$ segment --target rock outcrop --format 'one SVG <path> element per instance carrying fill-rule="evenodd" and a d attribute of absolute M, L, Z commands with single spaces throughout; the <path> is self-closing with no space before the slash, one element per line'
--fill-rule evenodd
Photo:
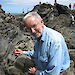
<path fill-rule="evenodd" d="M 33 50 L 34 46 L 34 44 L 33 37 L 30 37 L 30 34 L 28 33 L 26 28 L 23 23 L 22 19 L 24 16 L 24 14 L 18 14 L 20 15 L 12 14 L 6 14 L 4 10 L 3 10 L 0 5 L 0 75 L 32 75 L 27 72 L 27 71 L 29 67 L 34 66 L 34 64 L 31 59 L 32 58 L 24 55 L 21 55 L 17 56 L 13 54 L 13 50 L 18 48 L 24 50 Z M 75 49 L 75 21 L 74 19 L 75 15 L 75 11 L 73 10 L 68 9 L 68 7 L 66 6 L 61 5 L 56 3 L 55 4 L 54 6 L 50 4 L 42 3 L 44 4 L 39 4 L 35 6 L 34 6 L 33 10 L 30 11 L 35 11 L 39 13 L 42 18 L 43 18 L 45 25 L 58 31 L 64 36 L 68 46 L 68 48 L 73 49 Z M 74 53 L 72 51 L 70 54 L 72 60 L 75 61 Z"/>
<path fill-rule="evenodd" d="M 51 4 L 47 4 L 43 3 L 44 4 L 39 5 L 41 4 L 35 6 L 32 11 L 35 11 L 39 13 L 43 19 L 45 24 L 45 25 L 58 31 L 61 33 L 63 33 L 61 34 L 65 37 L 68 47 L 71 48 L 75 48 L 75 21 L 74 19 L 74 24 L 73 22 L 73 18 L 71 17 L 74 17 L 75 18 L 75 14 L 74 16 L 75 13 L 75 12 L 74 12 L 67 8 L 69 7 L 65 6 L 55 3 L 55 4 L 53 7 Z"/>
<path fill-rule="evenodd" d="M 17 49 L 18 48 L 24 50 L 33 50 L 34 44 L 33 39 L 32 41 L 32 37 L 30 37 L 30 34 L 26 32 L 26 30 L 23 23 L 22 18 L 24 17 L 23 13 L 22 15 L 13 15 L 9 13 L 10 14 L 6 14 L 0 6 L 0 75 L 32 75 L 27 72 L 25 71 L 28 69 L 23 67 L 25 67 L 24 63 L 25 65 L 25 63 L 27 64 L 29 61 L 29 64 L 27 65 L 26 65 L 28 68 L 29 65 L 29 68 L 32 64 L 33 66 L 33 63 L 30 58 L 31 57 L 25 56 L 20 55 L 20 57 L 13 54 L 13 50 Z M 17 66 L 17 65 L 21 67 L 19 69 Z M 16 63 L 16 67 L 15 65 Z M 23 61 L 24 60 L 26 61 Z"/>

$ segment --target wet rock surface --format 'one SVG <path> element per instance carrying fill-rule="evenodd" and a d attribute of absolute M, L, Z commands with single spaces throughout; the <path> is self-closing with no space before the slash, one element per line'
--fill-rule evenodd
<path fill-rule="evenodd" d="M 18 49 L 27 50 L 33 50 L 34 46 L 34 44 L 33 37 L 30 37 L 30 34 L 28 33 L 26 28 L 23 23 L 22 19 L 24 16 L 24 14 L 17 14 L 19 15 L 13 14 L 6 14 L 4 10 L 3 10 L 0 5 L 0 75 L 32 75 L 28 73 L 28 68 L 34 66 L 34 64 L 32 60 L 31 61 L 31 57 L 25 55 L 21 55 L 17 56 L 13 54 L 13 50 L 17 49 L 18 47 Z M 72 64 L 72 67 L 68 73 L 70 73 L 67 75 L 73 75 L 75 74 L 74 69 L 75 65 L 74 61 L 75 63 L 75 22 L 73 18 L 74 16 L 75 18 L 75 11 L 73 10 L 68 9 L 68 7 L 58 4 L 56 4 L 53 6 L 50 4 L 42 3 L 44 4 L 39 4 L 35 6 L 34 6 L 33 10 L 30 11 L 34 11 L 38 12 L 43 19 L 45 23 L 45 25 L 58 31 L 62 33 L 63 37 L 64 36 L 67 43 L 68 47 L 70 50 L 70 55 L 72 62 L 73 60 Z M 71 50 L 72 48 L 73 50 L 73 51 Z"/>

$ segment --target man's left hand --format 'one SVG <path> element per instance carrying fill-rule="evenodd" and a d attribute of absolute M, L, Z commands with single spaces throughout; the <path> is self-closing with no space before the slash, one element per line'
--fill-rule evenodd
<path fill-rule="evenodd" d="M 38 69 L 34 67 L 30 67 L 32 68 L 29 68 L 29 73 L 35 74 L 37 70 Z"/>

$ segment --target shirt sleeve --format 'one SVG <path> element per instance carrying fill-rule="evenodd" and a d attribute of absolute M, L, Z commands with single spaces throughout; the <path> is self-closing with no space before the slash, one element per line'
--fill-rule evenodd
<path fill-rule="evenodd" d="M 34 50 L 30 51 L 23 51 L 23 54 L 30 56 L 33 56 L 34 52 Z"/>
<path fill-rule="evenodd" d="M 61 67 L 63 59 L 62 61 L 62 56 L 63 52 L 62 54 L 62 48 L 60 43 L 55 43 L 55 45 L 52 45 L 51 49 L 50 50 L 49 55 L 50 57 L 48 59 L 48 64 L 45 70 L 43 71 L 38 70 L 36 73 L 36 75 L 60 75 Z"/>

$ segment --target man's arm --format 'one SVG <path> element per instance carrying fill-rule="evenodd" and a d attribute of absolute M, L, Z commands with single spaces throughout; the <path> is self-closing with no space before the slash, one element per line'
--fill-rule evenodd
<path fill-rule="evenodd" d="M 34 54 L 34 50 L 30 51 L 23 51 L 23 54 L 30 56 L 32 56 Z"/>
<path fill-rule="evenodd" d="M 34 50 L 30 51 L 23 51 L 20 49 L 16 49 L 12 52 L 17 55 L 22 54 L 29 55 L 27 56 L 32 56 L 34 52 Z"/>

